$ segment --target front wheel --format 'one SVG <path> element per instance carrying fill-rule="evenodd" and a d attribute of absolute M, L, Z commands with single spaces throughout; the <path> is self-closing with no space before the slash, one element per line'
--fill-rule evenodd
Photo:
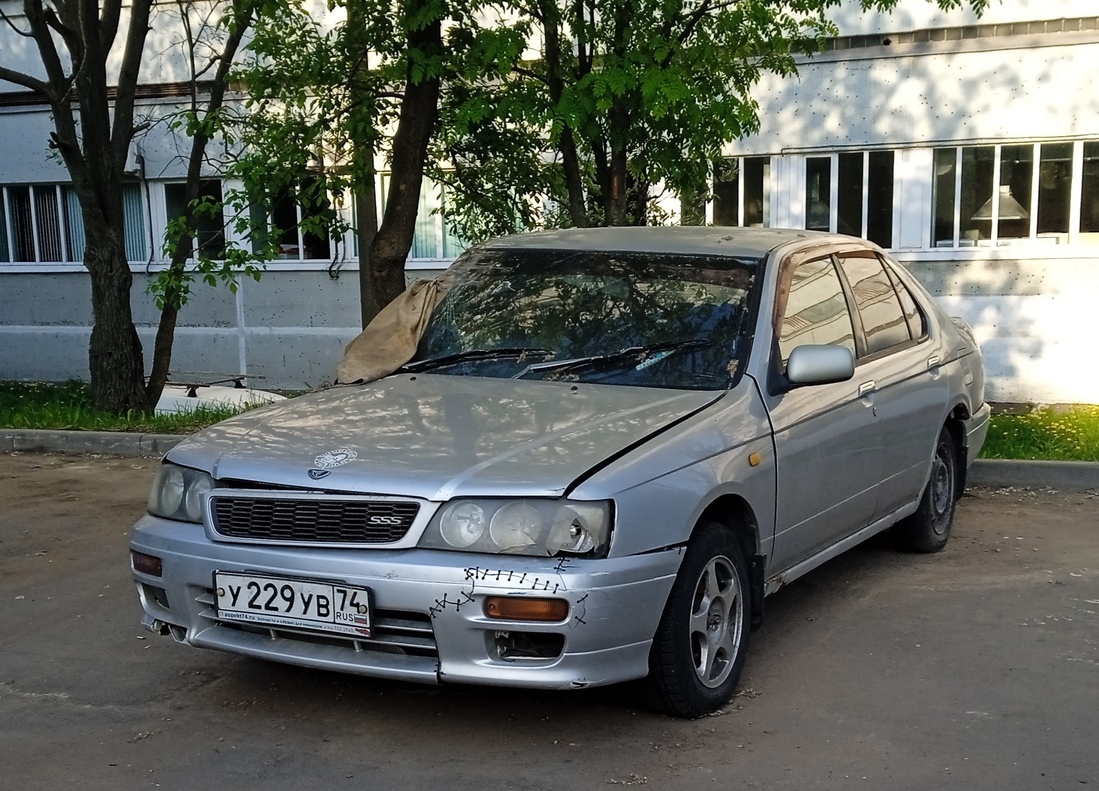
<path fill-rule="evenodd" d="M 894 534 L 899 547 L 906 551 L 922 553 L 934 553 L 944 548 L 950 535 L 957 497 L 958 465 L 958 454 L 955 440 L 950 430 L 944 426 L 940 433 L 932 461 L 930 478 L 915 513 L 901 521 L 894 528 Z"/>
<path fill-rule="evenodd" d="M 693 718 L 715 711 L 727 702 L 735 689 L 747 654 L 751 608 L 747 568 L 740 545 L 726 526 L 714 522 L 703 522 L 690 542 L 656 633 L 650 654 L 649 675 L 644 681 L 648 703 L 658 711 L 677 716 Z"/>

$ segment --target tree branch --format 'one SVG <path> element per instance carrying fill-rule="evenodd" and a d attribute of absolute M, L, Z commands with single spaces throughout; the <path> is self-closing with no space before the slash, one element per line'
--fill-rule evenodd
<path fill-rule="evenodd" d="M 66 95 L 71 84 L 71 78 L 66 75 L 47 23 L 46 16 L 41 0 L 25 0 L 24 8 L 40 57 L 45 68 L 49 85 L 49 92 L 44 94 L 53 102 L 61 101 Z M 75 53 L 72 60 L 76 60 Z"/>
<path fill-rule="evenodd" d="M 80 51 L 80 41 L 75 31 L 62 23 L 54 9 L 47 7 L 44 11 L 45 21 L 48 26 L 59 34 L 64 41 L 67 48 L 70 52 L 75 53 Z"/>
<path fill-rule="evenodd" d="M 53 94 L 48 83 L 42 81 L 24 73 L 13 70 L 0 65 L 0 80 L 4 80 L 31 90 L 49 100 L 53 102 Z"/>
<path fill-rule="evenodd" d="M 99 20 L 100 24 L 100 38 L 101 46 L 105 49 L 109 49 L 115 38 L 118 28 L 122 3 L 121 0 L 104 0 Z"/>
<path fill-rule="evenodd" d="M 119 73 L 111 138 L 112 149 L 117 161 L 124 162 L 133 133 L 133 109 L 143 47 L 149 28 L 149 22 L 152 0 L 134 0 L 131 6 L 124 53 Z"/>
<path fill-rule="evenodd" d="M 0 21 L 2 21 L 17 34 L 26 38 L 32 38 L 33 34 L 28 31 L 24 31 L 17 27 L 14 22 L 3 9 L 4 8 L 0 7 Z"/>

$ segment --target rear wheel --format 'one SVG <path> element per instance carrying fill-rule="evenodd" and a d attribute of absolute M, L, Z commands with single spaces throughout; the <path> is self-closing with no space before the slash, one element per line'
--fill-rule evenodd
<path fill-rule="evenodd" d="M 921 498 L 917 511 L 894 526 L 894 534 L 900 548 L 906 551 L 925 553 L 939 552 L 946 544 L 950 535 L 958 492 L 958 453 L 954 435 L 945 426 L 940 433 L 932 461 L 930 478 Z"/>
<path fill-rule="evenodd" d="M 659 711 L 681 717 L 697 717 L 715 711 L 729 700 L 738 680 L 747 654 L 751 607 L 747 568 L 740 545 L 727 527 L 716 522 L 703 522 L 690 542 L 658 627 L 650 654 L 649 675 L 644 682 L 648 703 Z"/>

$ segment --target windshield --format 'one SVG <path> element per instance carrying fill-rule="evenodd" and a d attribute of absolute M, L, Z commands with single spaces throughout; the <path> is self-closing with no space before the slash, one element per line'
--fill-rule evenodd
<path fill-rule="evenodd" d="M 686 389 L 723 389 L 735 381 L 741 361 L 746 359 L 750 325 L 748 304 L 759 262 L 753 259 L 675 254 L 534 250 L 471 251 L 454 265 L 457 281 L 433 313 L 410 368 L 445 374 L 574 381 Z"/>

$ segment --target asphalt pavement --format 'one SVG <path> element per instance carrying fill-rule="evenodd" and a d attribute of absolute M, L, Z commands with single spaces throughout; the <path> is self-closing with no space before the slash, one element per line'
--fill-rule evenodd
<path fill-rule="evenodd" d="M 756 634 L 738 695 L 716 716 L 682 722 L 640 709 L 632 686 L 554 693 L 468 687 L 421 687 L 290 667 L 190 648 L 143 631 L 128 568 L 128 528 L 143 511 L 156 460 L 0 453 L 0 789 L 426 789 L 601 789 L 638 784 L 660 789 L 1073 789 L 1099 785 L 1099 494 L 1039 488 L 976 488 L 961 501 L 949 547 L 934 557 L 896 553 L 885 536 L 871 540 L 769 597 L 764 628 Z"/>

